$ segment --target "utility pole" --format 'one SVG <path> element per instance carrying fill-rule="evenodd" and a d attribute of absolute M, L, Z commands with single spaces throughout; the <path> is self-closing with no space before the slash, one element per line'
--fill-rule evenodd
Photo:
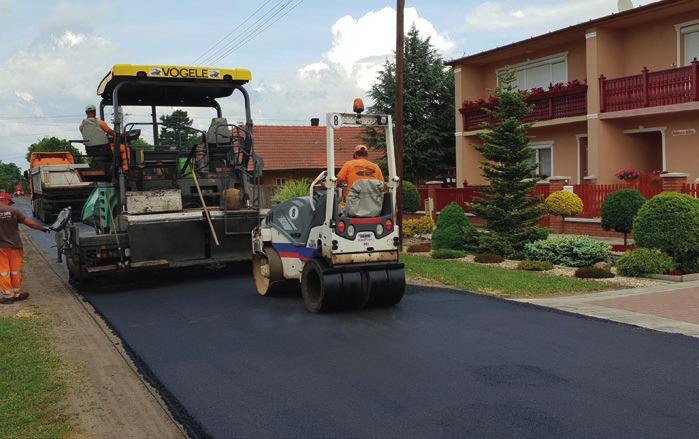
<path fill-rule="evenodd" d="M 404 72 L 405 60 L 404 29 L 404 14 L 405 0 L 397 0 L 396 53 L 396 73 L 395 108 L 395 126 L 394 137 L 396 160 L 397 173 L 400 180 L 400 185 L 398 189 L 397 206 L 397 222 L 399 227 L 400 237 L 400 251 L 403 247 L 403 220 L 402 210 L 403 208 L 403 178 L 404 124 Z"/>

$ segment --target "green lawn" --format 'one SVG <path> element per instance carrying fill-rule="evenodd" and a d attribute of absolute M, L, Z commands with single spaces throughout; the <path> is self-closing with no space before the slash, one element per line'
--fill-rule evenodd
<path fill-rule="evenodd" d="M 63 402 L 67 389 L 65 382 L 60 376 L 63 366 L 59 358 L 53 350 L 47 331 L 46 325 L 37 319 L 0 318 L 0 438 L 12 439 L 29 438 L 35 439 L 62 438 L 72 430 L 64 410 Z"/>
<path fill-rule="evenodd" d="M 406 255 L 401 255 L 401 260 L 405 263 L 407 275 L 432 280 L 467 291 L 488 293 L 506 297 L 528 297 L 549 296 L 561 293 L 576 293 L 600 291 L 609 289 L 613 286 L 596 282 L 567 277 L 547 275 L 539 273 L 513 270 L 477 264 L 464 263 L 454 260 L 437 260 L 422 256 Z"/>

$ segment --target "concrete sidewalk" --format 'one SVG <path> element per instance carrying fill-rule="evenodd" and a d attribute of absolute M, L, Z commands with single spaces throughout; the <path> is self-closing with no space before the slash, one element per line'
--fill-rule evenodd
<path fill-rule="evenodd" d="M 541 299 L 523 299 L 519 301 L 628 324 L 665 332 L 682 334 L 699 338 L 699 281 L 673 284 L 665 284 L 653 287 L 619 290 L 575 296 Z"/>

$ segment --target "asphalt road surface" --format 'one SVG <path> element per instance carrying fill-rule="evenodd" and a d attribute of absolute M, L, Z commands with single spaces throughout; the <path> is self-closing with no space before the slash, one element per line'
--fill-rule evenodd
<path fill-rule="evenodd" d="M 492 438 L 697 438 L 699 434 L 699 340 L 580 317 L 465 293 L 422 287 L 409 287 L 405 298 L 396 308 L 321 315 L 308 314 L 297 292 L 274 298 L 257 297 L 249 276 L 239 270 L 232 273 L 210 271 L 166 273 L 137 290 L 131 285 L 85 296 L 122 338 L 146 376 L 155 381 L 193 437 L 238 438 L 292 437 L 297 438 L 417 437 Z M 53 256 L 47 241 L 41 246 Z"/>

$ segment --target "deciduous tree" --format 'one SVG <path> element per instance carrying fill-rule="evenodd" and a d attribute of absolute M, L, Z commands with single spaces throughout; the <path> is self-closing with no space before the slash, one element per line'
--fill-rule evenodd
<path fill-rule="evenodd" d="M 72 154 L 76 163 L 84 163 L 84 157 L 82 157 L 83 153 L 75 147 L 69 144 L 67 140 L 54 137 L 45 137 L 37 142 L 30 145 L 27 152 L 26 157 L 28 163 L 30 160 L 31 153 L 36 152 L 52 152 L 67 151 Z"/>

